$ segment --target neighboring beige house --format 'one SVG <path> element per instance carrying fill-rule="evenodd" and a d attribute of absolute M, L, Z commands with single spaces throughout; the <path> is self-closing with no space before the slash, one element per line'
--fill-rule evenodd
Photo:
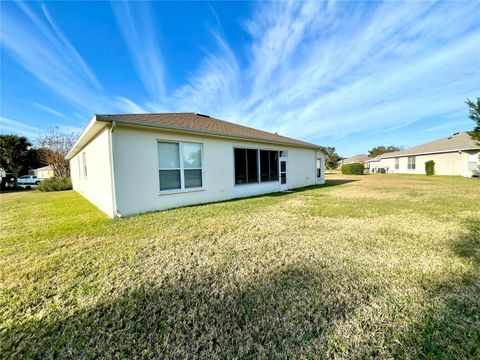
<path fill-rule="evenodd" d="M 395 152 L 386 153 L 369 160 L 368 161 L 370 172 L 400 173 L 415 174 L 425 174 L 425 162 L 432 160 L 435 162 L 435 175 L 459 175 L 467 177 L 480 176 L 480 146 L 465 132 L 459 132 L 447 137 L 408 149 Z"/>
<path fill-rule="evenodd" d="M 369 156 L 365 154 L 358 154 L 348 158 L 342 159 L 340 163 L 340 167 L 344 164 L 356 163 L 360 163 L 365 165 L 367 168 L 367 161 L 369 160 Z"/>
<path fill-rule="evenodd" d="M 321 146 L 216 119 L 196 113 L 163 113 L 165 114 L 95 115 L 66 157 L 70 162 L 73 188 L 111 217 L 132 215 L 145 212 L 275 192 L 312 185 L 325 183 L 324 168 L 325 159 Z"/>
<path fill-rule="evenodd" d="M 38 178 L 42 178 L 47 179 L 53 177 L 54 177 L 54 172 L 51 166 L 45 166 L 40 168 L 34 169 L 34 175 Z"/>

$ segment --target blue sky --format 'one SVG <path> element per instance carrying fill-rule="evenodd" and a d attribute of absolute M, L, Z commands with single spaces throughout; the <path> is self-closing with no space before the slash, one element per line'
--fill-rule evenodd
<path fill-rule="evenodd" d="M 468 120 L 465 99 L 480 96 L 480 2 L 328 2 L 157 2 L 153 3 L 99 2 L 1 2 L 1 88 L 0 97 L 1 133 L 11 132 L 34 137 L 55 126 L 80 131 L 95 113 L 168 112 L 197 112 L 328 146 L 335 146 L 341 155 L 347 156 L 366 151 L 374 146 L 393 144 L 408 147 L 473 127 L 473 122 Z"/>

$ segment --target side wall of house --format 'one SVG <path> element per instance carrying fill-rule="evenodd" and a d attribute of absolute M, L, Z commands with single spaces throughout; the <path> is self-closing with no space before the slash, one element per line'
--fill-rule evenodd
<path fill-rule="evenodd" d="M 435 162 L 435 175 L 461 175 L 461 155 L 457 152 L 452 152 L 450 153 L 434 154 L 417 156 L 416 159 L 416 171 L 421 174 L 425 174 L 425 162 L 432 160 Z"/>
<path fill-rule="evenodd" d="M 115 177 L 116 201 L 118 213 L 124 216 L 150 211 L 161 210 L 194 204 L 205 203 L 280 191 L 280 181 L 235 185 L 234 176 L 234 148 L 243 148 L 288 151 L 288 159 L 287 168 L 288 172 L 287 181 L 289 188 L 301 187 L 324 182 L 324 177 L 317 180 L 316 175 L 316 164 L 317 152 L 313 150 L 237 140 L 221 139 L 212 137 L 123 126 L 118 126 L 113 133 L 113 142 Z M 160 191 L 159 176 L 158 141 L 186 142 L 202 143 L 202 162 L 203 184 L 202 189 L 194 189 L 167 193 Z"/>
<path fill-rule="evenodd" d="M 52 170 L 39 170 L 37 171 L 36 172 L 36 176 L 39 178 L 47 179 L 53 177 L 54 177 L 54 171 Z"/>
<path fill-rule="evenodd" d="M 109 129 L 105 128 L 94 138 L 77 154 L 70 160 L 70 165 L 73 188 L 110 217 L 114 217 L 113 192 L 110 152 L 110 138 Z M 84 158 L 86 163 L 84 165 Z"/>
<path fill-rule="evenodd" d="M 461 162 L 460 167 L 461 175 L 468 177 L 476 176 L 480 176 L 480 150 L 471 150 L 467 151 L 463 151 L 461 154 Z"/>
<path fill-rule="evenodd" d="M 370 172 L 379 168 L 388 169 L 388 173 L 417 174 L 425 174 L 425 163 L 430 160 L 435 161 L 435 175 L 453 175 L 472 176 L 473 172 L 467 170 L 468 165 L 469 153 L 476 153 L 474 152 L 469 152 L 461 153 L 455 150 L 455 152 L 421 155 L 415 155 L 415 169 L 408 169 L 408 156 L 403 156 L 399 157 L 399 169 L 395 169 L 395 158 L 386 158 L 376 162 L 370 162 Z"/>

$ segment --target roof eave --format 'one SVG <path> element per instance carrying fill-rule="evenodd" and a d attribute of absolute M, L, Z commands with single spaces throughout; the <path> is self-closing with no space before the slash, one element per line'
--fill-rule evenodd
<path fill-rule="evenodd" d="M 97 116 L 94 115 L 87 126 L 82 132 L 71 149 L 67 154 L 65 158 L 69 160 L 75 156 L 79 151 L 105 127 L 107 123 L 101 120 L 97 120 Z"/>

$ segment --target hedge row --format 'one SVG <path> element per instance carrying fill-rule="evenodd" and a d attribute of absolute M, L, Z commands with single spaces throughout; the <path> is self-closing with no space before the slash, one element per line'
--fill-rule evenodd
<path fill-rule="evenodd" d="M 357 175 L 363 175 L 364 173 L 364 165 L 360 163 L 351 163 L 349 164 L 343 164 L 341 168 L 342 174 Z"/>
<path fill-rule="evenodd" d="M 60 178 L 54 177 L 43 181 L 38 185 L 37 189 L 44 192 L 59 191 L 68 190 L 72 189 L 72 183 L 70 178 Z"/>

